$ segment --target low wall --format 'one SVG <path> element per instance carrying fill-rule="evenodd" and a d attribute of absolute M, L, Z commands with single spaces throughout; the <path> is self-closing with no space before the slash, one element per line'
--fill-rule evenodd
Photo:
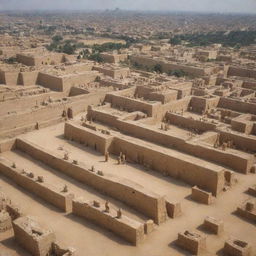
<path fill-rule="evenodd" d="M 37 80 L 38 76 L 38 71 L 32 71 L 28 72 L 21 72 L 20 74 L 21 80 L 21 84 L 25 86 L 36 85 Z"/>
<path fill-rule="evenodd" d="M 111 95 L 107 97 L 107 102 L 111 103 L 111 106 L 116 107 L 120 107 L 130 112 L 135 111 L 140 111 L 145 113 L 149 116 L 155 116 L 153 115 L 157 112 L 156 110 L 161 104 L 160 102 L 154 103 L 152 104 L 135 99 L 131 98 L 126 98 L 128 97 L 112 94 L 108 94 Z"/>
<path fill-rule="evenodd" d="M 242 102 L 242 101 L 229 98 L 227 98 L 221 97 L 219 103 L 217 107 L 221 108 L 228 109 L 239 112 L 249 114 L 249 113 L 252 114 L 256 115 L 256 104 L 246 102 Z"/>
<path fill-rule="evenodd" d="M 93 205 L 93 202 L 85 201 L 82 199 L 73 200 L 73 214 L 74 214 L 89 220 L 100 226 L 109 230 L 135 245 L 137 245 L 144 240 L 144 225 L 134 220 L 122 215 L 122 218 L 117 218 L 117 214 L 111 209 L 108 213 L 105 211 L 105 207 L 101 206 L 97 207 Z"/>
<path fill-rule="evenodd" d="M 125 134 L 128 134 L 141 139 L 145 140 L 171 148 L 176 149 L 182 152 L 210 161 L 223 165 L 243 173 L 247 173 L 251 167 L 252 156 L 243 154 L 237 154 L 233 152 L 223 151 L 201 143 L 201 141 L 186 141 L 178 136 L 151 128 L 135 121 L 125 121 L 104 111 L 89 109 L 88 114 L 93 120 L 101 122 L 116 128 Z M 104 136 L 96 132 L 89 130 L 87 134 L 82 135 L 80 130 L 79 135 L 73 135 L 76 141 L 80 142 L 82 137 L 82 141 L 95 148 L 93 143 L 96 143 L 98 148 L 97 140 L 95 137 L 97 134 L 103 138 Z M 195 121 L 194 126 L 201 129 L 200 131 L 215 130 L 215 125 L 199 121 L 187 119 L 179 115 L 180 119 L 186 121 L 187 128 L 194 127 L 189 125 L 189 122 Z M 96 149 L 101 152 L 106 152 L 108 145 L 104 144 L 103 151 L 101 147 Z M 72 125 L 69 125 L 69 130 L 73 130 Z M 166 113 L 169 115 L 176 115 L 171 113 Z M 75 130 L 72 134 L 76 134 Z"/>
<path fill-rule="evenodd" d="M 72 86 L 77 85 L 83 84 L 91 82 L 94 82 L 96 78 L 99 74 L 98 72 L 94 71 L 86 71 L 83 73 L 75 73 L 67 75 L 62 77 L 63 81 L 63 89 L 66 93 L 70 93 L 69 92 Z"/>
<path fill-rule="evenodd" d="M 117 155 L 121 152 L 125 154 L 127 158 L 135 162 L 148 166 L 153 169 L 184 181 L 192 185 L 196 185 L 211 192 L 216 195 L 221 191 L 224 185 L 224 169 L 216 165 L 209 163 L 207 163 L 203 160 L 176 151 L 171 153 L 166 153 L 164 149 L 160 148 L 161 147 L 152 149 L 152 147 L 146 145 L 142 145 L 141 141 L 136 141 L 136 139 L 130 140 L 127 138 L 122 137 L 122 138 L 115 137 L 111 145 L 109 145 L 108 151 Z M 128 122 L 124 122 L 123 125 L 131 134 L 131 125 L 137 136 L 142 136 L 145 140 L 145 136 L 151 137 L 150 141 L 159 139 L 174 143 L 175 143 L 175 139 L 177 144 L 183 145 L 184 148 L 189 147 L 185 142 L 178 138 L 176 138 L 171 142 L 172 137 L 158 136 L 163 134 L 161 134 L 148 129 L 142 128 Z M 83 135 L 85 139 L 89 140 L 89 138 L 93 137 L 96 132 L 86 128 L 87 132 Z M 198 157 L 205 150 L 200 148 L 198 151 Z M 69 129 L 72 129 L 73 124 L 69 124 Z M 187 150 L 193 152 L 192 148 Z M 208 151 L 208 156 L 212 154 Z M 203 166 L 209 166 L 209 168 Z"/>
<path fill-rule="evenodd" d="M 6 85 L 15 85 L 19 84 L 19 72 L 5 72 L 4 76 L 4 80 Z"/>
<path fill-rule="evenodd" d="M 40 106 L 39 108 L 31 110 L 32 109 L 27 109 L 24 111 L 9 115 L 5 115 L 0 117 L 0 136 L 2 137 L 7 136 L 13 133 L 16 135 L 21 133 L 27 130 L 29 131 L 35 129 L 36 123 L 45 122 L 47 121 L 61 118 L 64 110 L 67 110 L 67 108 L 72 107 L 74 116 L 75 115 L 87 110 L 88 105 L 99 104 L 101 100 L 103 100 L 107 91 L 108 90 L 102 90 L 97 92 L 84 95 L 80 95 L 72 97 L 68 97 L 66 101 L 50 103 L 48 106 Z"/>
<path fill-rule="evenodd" d="M 0 159 L 0 173 L 9 178 L 18 185 L 34 194 L 55 206 L 56 207 L 66 212 L 72 212 L 72 204 L 73 194 L 70 194 L 59 191 L 59 190 L 51 185 L 44 182 L 42 183 L 37 182 L 37 179 L 28 177 L 26 173 L 24 173 L 21 169 L 17 168 L 13 168 L 11 162 L 5 159 Z"/>
<path fill-rule="evenodd" d="M 166 213 L 165 198 L 147 190 L 138 184 L 126 179 L 124 179 L 108 175 L 101 176 L 96 173 L 89 170 L 89 167 L 83 166 L 80 162 L 79 165 L 75 165 L 70 161 L 63 160 L 62 157 L 52 152 L 49 152 L 38 146 L 23 139 L 16 139 L 16 148 L 26 153 L 32 157 L 69 176 L 81 182 L 90 186 L 99 191 L 125 203 L 152 219 L 158 224 L 164 222 L 166 219 Z"/>
<path fill-rule="evenodd" d="M 217 107 L 218 104 L 220 99 L 219 98 L 219 97 L 205 98 L 197 96 L 193 96 L 191 99 L 189 106 L 191 107 L 191 111 L 194 112 L 202 114 L 205 111 L 209 109 Z"/>
<path fill-rule="evenodd" d="M 188 129 L 195 129 L 199 131 L 199 132 L 203 132 L 215 130 L 216 126 L 216 125 L 211 123 L 198 120 L 190 119 L 174 113 L 168 112 L 167 111 L 165 118 L 166 116 L 167 121 L 170 121 L 170 124 L 176 125 Z"/>
<path fill-rule="evenodd" d="M 237 149 L 245 151 L 249 151 L 255 153 L 256 153 L 256 139 L 251 136 L 251 137 L 241 134 L 241 135 L 236 133 L 230 132 L 228 132 L 220 130 L 219 132 L 220 134 L 220 142 L 226 142 L 231 140 Z"/>
<path fill-rule="evenodd" d="M 55 76 L 53 75 L 40 72 L 39 72 L 38 76 L 37 83 L 38 84 L 45 87 L 50 89 L 54 91 L 64 91 L 63 79 L 60 77 Z"/>
<path fill-rule="evenodd" d="M 16 139 L 8 139 L 0 141 L 0 153 L 1 153 L 15 149 L 16 145 Z"/>
<path fill-rule="evenodd" d="M 198 158 L 193 157 L 176 151 L 169 152 L 167 153 L 165 149 L 155 147 L 153 149 L 150 145 L 144 144 L 144 146 L 141 142 L 134 139 L 133 140 L 129 140 L 125 138 L 118 138 L 116 137 L 111 148 L 112 153 L 119 155 L 120 152 L 124 152 L 128 159 L 141 164 L 148 166 L 154 170 L 163 173 L 192 185 L 196 185 L 203 189 L 213 193 L 215 196 L 223 190 L 225 178 L 224 177 L 224 169 L 221 167 L 204 161 Z"/>
<path fill-rule="evenodd" d="M 91 130 L 91 128 L 88 132 L 88 128 L 83 127 L 78 125 L 67 123 L 65 123 L 64 134 L 65 138 L 67 139 L 76 141 L 82 144 L 85 144 L 104 154 L 106 153 L 113 140 L 114 137 L 109 135 L 104 134 Z"/>
<path fill-rule="evenodd" d="M 10 111 L 15 112 L 13 111 L 19 112 L 25 109 L 35 107 L 36 105 L 40 105 L 40 103 L 44 101 L 49 99 L 50 96 L 53 99 L 65 96 L 61 93 L 53 92 L 46 92 L 48 93 L 43 93 L 36 95 L 31 95 L 19 98 L 20 99 L 15 99 L 1 102 L 0 116 L 1 115 L 3 115 L 9 112 Z"/>
<path fill-rule="evenodd" d="M 230 66 L 228 72 L 227 76 L 236 76 L 252 78 L 256 78 L 256 70 L 254 69 L 243 68 L 241 67 Z"/>
<path fill-rule="evenodd" d="M 141 65 L 143 67 L 148 67 L 153 68 L 155 65 L 160 64 L 162 68 L 163 72 L 167 73 L 174 70 L 181 70 L 185 72 L 188 75 L 195 77 L 200 76 L 198 77 L 204 76 L 211 73 L 214 69 L 211 67 L 200 67 L 183 64 L 176 63 L 174 62 L 170 62 L 158 59 L 159 58 L 154 58 L 150 56 L 136 55 L 131 55 L 130 58 L 131 62 L 136 65 L 137 64 Z"/>
<path fill-rule="evenodd" d="M 31 56 L 28 56 L 24 54 L 17 54 L 16 57 L 18 62 L 19 62 L 25 65 L 30 66 L 35 66 L 35 58 Z"/>

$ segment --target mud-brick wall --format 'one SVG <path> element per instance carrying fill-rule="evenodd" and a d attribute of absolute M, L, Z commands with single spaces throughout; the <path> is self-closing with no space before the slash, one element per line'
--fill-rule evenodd
<path fill-rule="evenodd" d="M 256 104 L 252 103 L 244 102 L 238 100 L 227 98 L 221 97 L 219 103 L 217 107 L 222 108 L 224 108 L 239 112 L 248 114 L 248 113 L 256 115 Z"/>
<path fill-rule="evenodd" d="M 151 218 L 158 224 L 164 222 L 166 219 L 166 212 L 165 201 L 163 197 L 147 190 L 138 184 L 128 180 L 106 175 L 102 176 L 90 171 L 88 166 L 86 167 L 80 164 L 76 166 L 69 161 L 66 161 L 56 154 L 52 152 L 49 152 L 36 145 L 25 140 L 17 139 L 16 144 L 17 148 L 38 160 L 56 169 L 77 180 L 90 186 L 99 191 L 123 202 Z"/>
<path fill-rule="evenodd" d="M 94 104 L 98 104 L 104 97 L 106 92 L 101 90 L 100 92 L 92 93 L 84 95 L 80 95 L 72 97 L 67 100 L 60 103 L 52 103 L 47 106 L 41 107 L 32 111 L 30 109 L 26 109 L 26 111 L 17 113 L 18 114 L 7 115 L 0 117 L 0 132 L 5 131 L 10 131 L 15 128 L 24 126 L 24 128 L 32 125 L 36 125 L 36 122 L 41 122 L 53 119 L 58 119 L 62 116 L 63 110 L 69 108 L 67 107 L 72 107 L 74 115 L 86 110 L 88 105 Z"/>
<path fill-rule="evenodd" d="M 13 149 L 15 149 L 16 145 L 16 139 L 14 138 L 11 139 L 1 140 L 0 145 L 0 153 L 1 153 L 12 150 Z"/>
<path fill-rule="evenodd" d="M 26 230 L 28 229 L 22 222 L 23 220 L 27 221 L 25 220 L 29 217 L 23 217 L 16 219 L 13 223 L 13 227 L 15 239 L 18 244 L 34 256 L 40 256 L 49 255 L 50 249 L 51 251 L 52 243 L 56 241 L 55 234 L 51 231 L 49 231 L 38 237 L 37 238 L 34 234 L 33 235 L 31 230 Z"/>
<path fill-rule="evenodd" d="M 194 95 L 191 99 L 189 106 L 191 107 L 193 112 L 199 113 L 201 114 L 206 110 L 217 107 L 217 106 L 219 102 L 219 97 L 210 98 L 206 98 L 195 96 Z"/>
<path fill-rule="evenodd" d="M 216 126 L 217 125 L 198 120 L 190 119 L 186 117 L 184 117 L 180 115 L 174 114 L 176 113 L 167 112 L 165 117 L 171 124 L 183 127 L 183 128 L 196 129 L 201 132 L 211 131 L 215 130 Z"/>
<path fill-rule="evenodd" d="M 155 117 L 158 121 L 162 121 L 162 120 L 165 115 L 167 111 L 186 111 L 188 108 L 191 97 L 186 97 L 181 99 L 173 101 L 172 101 L 166 104 L 160 106 L 160 107 L 157 111 Z"/>
<path fill-rule="evenodd" d="M 97 109 L 89 108 L 88 109 L 87 116 L 89 120 L 92 119 L 94 121 L 98 121 L 107 125 L 109 125 L 113 127 L 117 127 L 118 119 L 118 117 L 104 111 L 104 109 L 102 109 L 103 111 Z"/>
<path fill-rule="evenodd" d="M 221 143 L 226 142 L 231 140 L 235 146 L 237 150 L 250 151 L 254 153 L 256 153 L 256 140 L 255 138 L 246 136 L 247 135 L 242 135 L 230 132 L 222 131 L 220 131 L 220 141 Z"/>
<path fill-rule="evenodd" d="M 156 114 L 157 110 L 161 104 L 160 102 L 152 104 L 147 103 L 139 100 L 129 98 L 122 96 L 112 94 L 108 99 L 112 106 L 115 107 L 121 107 L 127 111 L 131 112 L 134 111 L 140 111 L 145 113 L 149 116 L 153 116 Z"/>
<path fill-rule="evenodd" d="M 22 173 L 22 170 L 21 170 L 17 168 L 13 168 L 11 167 L 12 163 L 9 161 L 2 159 L 0 161 L 0 173 L 4 175 L 9 178 L 18 185 L 43 199 L 49 203 L 50 203 L 56 207 L 64 211 L 69 212 L 72 210 L 72 203 L 73 195 L 71 194 L 59 192 L 57 188 L 54 187 L 49 184 L 44 183 L 40 183 L 36 181 L 36 178 L 31 178 Z"/>
<path fill-rule="evenodd" d="M 256 70 L 254 69 L 246 69 L 246 68 L 230 66 L 228 72 L 227 76 L 236 76 L 252 78 L 256 78 Z"/>
<path fill-rule="evenodd" d="M 106 153 L 113 140 L 113 136 L 106 135 L 92 130 L 88 130 L 88 128 L 87 128 L 73 124 L 67 123 L 65 123 L 64 134 L 65 138 L 71 140 L 73 140 L 80 143 L 85 144 L 104 154 Z"/>
<path fill-rule="evenodd" d="M 135 122 L 118 120 L 117 127 L 120 131 L 138 138 L 169 147 L 170 148 L 174 148 L 185 153 L 210 161 L 220 164 L 224 165 L 237 171 L 244 173 L 246 173 L 250 170 L 252 162 L 252 156 L 248 155 L 235 154 L 227 151 L 223 151 L 216 149 L 211 146 L 202 145 L 200 142 L 195 142 L 185 141 L 184 139 L 165 133 L 167 132 L 159 131 L 155 130 L 148 127 L 144 127 Z M 214 139 L 217 140 L 217 134 Z"/>
<path fill-rule="evenodd" d="M 64 91 L 64 87 L 63 80 L 61 77 L 54 76 L 52 75 L 39 72 L 38 76 L 37 83 L 38 84 L 45 87 L 50 89 L 54 91 Z"/>
<path fill-rule="evenodd" d="M 125 139 L 121 138 L 115 138 L 113 144 L 111 148 L 114 154 L 119 154 L 119 152 L 124 152 L 128 159 L 146 165 L 155 170 L 181 180 L 187 183 L 192 185 L 196 185 L 203 189 L 207 190 L 215 195 L 216 195 L 223 189 L 224 185 L 224 169 L 208 162 L 206 167 L 205 164 L 201 159 L 201 163 L 195 158 L 189 156 L 178 152 L 173 153 L 173 155 L 164 152 L 157 149 L 153 149 L 146 145 L 142 145 L 135 141 L 129 141 Z"/>
<path fill-rule="evenodd" d="M 201 114 L 204 110 L 205 112 L 206 104 L 206 99 L 201 97 L 197 97 L 193 96 L 191 99 L 189 106 L 192 108 L 192 112 L 200 113 Z"/>
<path fill-rule="evenodd" d="M 21 84 L 25 86 L 36 85 L 38 76 L 38 71 L 32 71 L 30 72 L 24 72 L 20 73 L 21 79 Z"/>
<path fill-rule="evenodd" d="M 240 117 L 236 118 L 235 118 L 231 120 L 231 124 L 232 130 L 247 134 L 247 135 L 252 134 L 253 128 L 253 122 L 249 121 L 245 120 L 247 119 L 238 118 Z"/>
<path fill-rule="evenodd" d="M 244 81 L 242 85 L 243 89 L 244 88 L 250 89 L 256 91 L 256 82 L 254 81 Z"/>
<path fill-rule="evenodd" d="M 96 224 L 113 232 L 119 236 L 123 238 L 132 244 L 137 245 L 144 240 L 144 225 L 136 221 L 125 216 L 122 216 L 120 219 L 116 218 L 116 214 L 114 214 L 111 210 L 109 214 L 105 212 L 105 208 L 101 206 L 97 207 L 93 206 L 92 202 L 86 202 L 81 200 L 73 200 L 73 214 L 80 216 L 94 222 Z"/>
<path fill-rule="evenodd" d="M 63 79 L 63 89 L 66 93 L 70 93 L 69 92 L 72 86 L 79 85 L 95 81 L 96 77 L 100 74 L 98 72 L 92 71 L 90 72 L 88 72 L 76 74 L 64 76 L 62 79 Z"/>
<path fill-rule="evenodd" d="M 0 71 L 0 84 L 5 84 L 5 72 L 1 70 Z"/>
<path fill-rule="evenodd" d="M 31 56 L 27 56 L 22 54 L 17 54 L 16 57 L 17 57 L 17 61 L 25 65 L 30 66 L 35 66 L 35 58 Z"/>
<path fill-rule="evenodd" d="M 242 173 L 246 173 L 249 172 L 250 168 L 252 167 L 253 161 L 253 156 L 248 154 L 247 155 L 243 154 L 234 153 L 229 151 L 223 151 L 219 149 L 216 149 L 211 146 L 203 145 L 196 143 L 191 142 L 187 142 L 184 146 L 184 151 L 190 154 L 215 163 L 219 164 L 237 171 Z"/>
<path fill-rule="evenodd" d="M 3 115 L 7 113 L 11 110 L 12 112 L 14 111 L 18 112 L 28 108 L 31 108 L 37 105 L 41 105 L 39 104 L 44 101 L 49 99 L 49 97 L 54 98 L 61 97 L 64 95 L 61 93 L 54 92 L 50 92 L 48 93 L 44 93 L 35 95 L 31 95 L 17 99 L 1 102 L 0 115 Z"/>
<path fill-rule="evenodd" d="M 4 80 L 6 85 L 15 85 L 19 84 L 19 72 L 5 72 L 4 76 Z"/>

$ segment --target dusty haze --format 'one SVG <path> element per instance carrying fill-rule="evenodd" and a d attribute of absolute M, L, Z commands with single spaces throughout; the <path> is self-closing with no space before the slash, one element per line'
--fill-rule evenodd
<path fill-rule="evenodd" d="M 117 8 L 135 10 L 149 10 L 188 11 L 211 12 L 228 12 L 251 13 L 256 13 L 256 0 L 243 0 L 245 1 L 237 0 L 217 0 L 213 1 L 209 0 L 182 0 L 178 1 L 170 0 L 140 0 L 136 1 L 130 0 L 97 0 L 93 1 L 83 0 L 47 0 L 43 1 L 39 0 L 0 0 L 0 10 L 15 10 L 54 9 L 66 9 L 70 10 L 93 9 L 110 9 Z"/>

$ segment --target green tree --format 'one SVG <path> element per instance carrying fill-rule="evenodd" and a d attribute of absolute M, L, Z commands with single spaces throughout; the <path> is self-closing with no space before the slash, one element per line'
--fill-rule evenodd
<path fill-rule="evenodd" d="M 153 69 L 153 71 L 157 72 L 158 73 L 163 73 L 163 70 L 161 65 L 160 64 L 156 64 Z"/>
<path fill-rule="evenodd" d="M 59 42 L 63 40 L 63 37 L 59 35 L 56 35 L 52 37 L 52 41 L 55 42 Z"/>

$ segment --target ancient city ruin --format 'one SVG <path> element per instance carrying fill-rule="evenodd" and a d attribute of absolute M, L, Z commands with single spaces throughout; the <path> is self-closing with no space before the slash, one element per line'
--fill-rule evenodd
<path fill-rule="evenodd" d="M 246 20 L 236 15 L 230 23 L 228 15 L 212 16 L 210 20 L 195 13 L 192 20 L 184 14 L 169 15 L 127 13 L 115 10 L 93 14 L 38 14 L 27 16 L 21 13 L 0 13 L 0 256 L 86 256 L 118 256 L 157 256 L 170 255 L 174 256 L 191 255 L 256 256 L 256 250 L 256 27 L 255 16 L 248 16 Z M 225 42 L 189 46 L 188 34 L 222 31 L 241 33 L 245 37 L 244 27 L 254 38 L 254 43 L 248 43 L 244 38 L 239 45 Z M 179 23 L 183 18 L 192 22 L 186 25 Z M 147 25 L 149 21 L 154 22 L 152 26 Z M 219 32 L 223 38 L 229 37 Z"/>

